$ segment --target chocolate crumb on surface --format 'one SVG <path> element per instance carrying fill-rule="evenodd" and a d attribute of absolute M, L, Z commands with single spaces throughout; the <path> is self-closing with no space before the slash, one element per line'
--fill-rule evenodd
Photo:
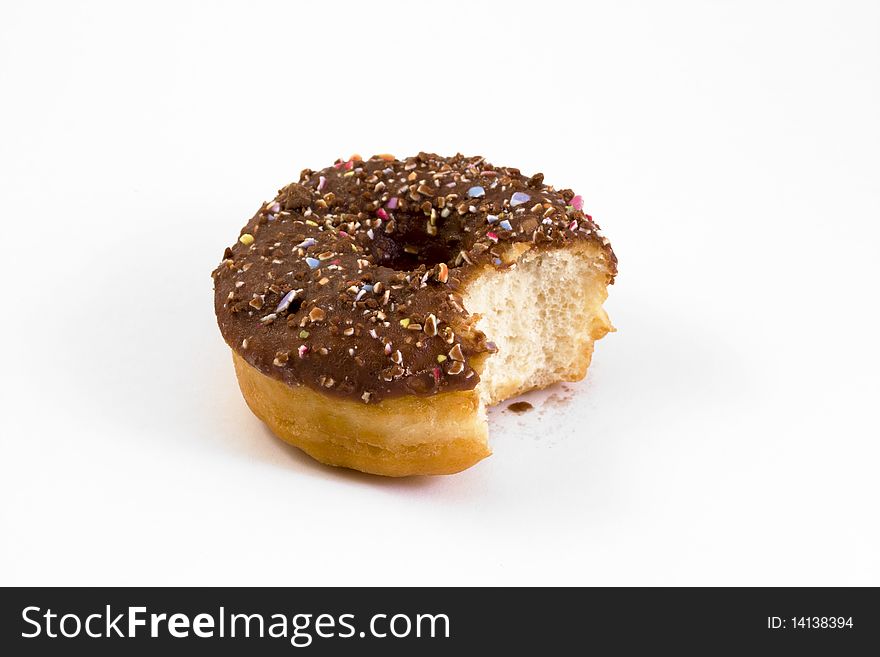
<path fill-rule="evenodd" d="M 512 266 L 507 253 L 513 243 L 528 243 L 538 249 L 561 248 L 576 240 L 594 241 L 608 254 L 610 285 L 616 272 L 616 257 L 590 216 L 583 212 L 583 200 L 569 189 L 557 190 L 543 183 L 543 175 L 523 176 L 518 169 L 492 166 L 481 157 L 444 157 L 423 153 L 401 160 L 381 154 L 364 161 L 357 155 L 319 171 L 303 170 L 298 181 L 285 186 L 248 221 L 213 273 L 217 320 L 224 339 L 240 356 L 263 373 L 291 385 L 302 385 L 369 404 L 393 397 L 473 389 L 479 383 L 479 362 L 497 349 L 475 326 L 475 320 L 462 305 L 462 286 L 486 267 L 502 269 Z"/>
<path fill-rule="evenodd" d="M 515 413 L 520 414 L 530 411 L 534 408 L 532 404 L 528 402 L 524 401 L 520 401 L 509 404 L 507 408 L 511 411 Z"/>

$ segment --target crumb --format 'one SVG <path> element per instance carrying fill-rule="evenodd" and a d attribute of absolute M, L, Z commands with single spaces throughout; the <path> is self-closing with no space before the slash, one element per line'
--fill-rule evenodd
<path fill-rule="evenodd" d="M 511 411 L 518 414 L 524 413 L 529 411 L 533 409 L 533 405 L 528 402 L 521 401 L 510 404 L 507 408 Z"/>
<path fill-rule="evenodd" d="M 574 398 L 574 391 L 571 389 L 566 387 L 562 387 L 562 393 L 554 392 L 545 399 L 544 406 L 548 406 L 558 408 L 565 406 Z"/>

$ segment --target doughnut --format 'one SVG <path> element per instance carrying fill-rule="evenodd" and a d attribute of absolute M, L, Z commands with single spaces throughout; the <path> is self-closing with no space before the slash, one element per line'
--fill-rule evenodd
<path fill-rule="evenodd" d="M 575 193 L 544 184 L 541 172 L 527 177 L 515 168 L 493 166 L 482 157 L 419 155 L 402 159 L 380 154 L 365 160 L 356 155 L 319 171 L 308 169 L 255 212 L 213 272 L 217 324 L 230 349 L 240 389 L 249 408 L 278 436 L 323 463 L 388 476 L 448 474 L 462 471 L 489 455 L 487 407 L 527 391 L 585 377 L 595 341 L 614 330 L 602 306 L 617 272 L 617 257 Z"/>

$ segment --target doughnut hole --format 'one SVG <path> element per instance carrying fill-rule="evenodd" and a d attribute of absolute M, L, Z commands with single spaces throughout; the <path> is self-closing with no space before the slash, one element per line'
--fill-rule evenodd
<path fill-rule="evenodd" d="M 533 249 L 525 253 L 516 264 L 507 269 L 488 268 L 467 287 L 463 302 L 469 312 L 479 316 L 476 327 L 498 346 L 498 352 L 487 357 L 480 375 L 479 392 L 482 403 L 491 405 L 532 389 L 542 388 L 561 381 L 577 381 L 584 377 L 590 362 L 594 341 L 614 330 L 602 306 L 607 296 L 606 286 L 609 276 L 609 264 L 603 250 L 592 242 L 576 248 L 548 250 Z"/>
<path fill-rule="evenodd" d="M 399 213 L 396 218 L 397 228 L 392 234 L 379 233 L 369 243 L 368 247 L 378 265 L 401 271 L 412 271 L 423 265 L 429 268 L 442 261 L 452 267 L 455 260 L 462 249 L 462 245 L 460 232 L 450 225 L 440 226 L 438 235 L 431 236 L 425 231 L 426 223 L 423 215 L 415 216 Z"/>

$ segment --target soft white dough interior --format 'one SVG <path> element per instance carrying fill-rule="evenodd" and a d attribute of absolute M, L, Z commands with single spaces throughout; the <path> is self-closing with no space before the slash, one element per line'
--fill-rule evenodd
<path fill-rule="evenodd" d="M 607 264 L 604 253 L 596 248 L 579 250 L 565 249 L 542 251 L 535 249 L 524 254 L 516 264 L 505 270 L 488 270 L 469 285 L 463 299 L 465 307 L 469 312 L 481 315 L 477 325 L 498 347 L 498 351 L 487 359 L 479 385 L 481 401 L 490 405 L 529 390 L 583 377 L 592 351 L 592 343 L 613 329 L 601 305 L 606 298 Z"/>

